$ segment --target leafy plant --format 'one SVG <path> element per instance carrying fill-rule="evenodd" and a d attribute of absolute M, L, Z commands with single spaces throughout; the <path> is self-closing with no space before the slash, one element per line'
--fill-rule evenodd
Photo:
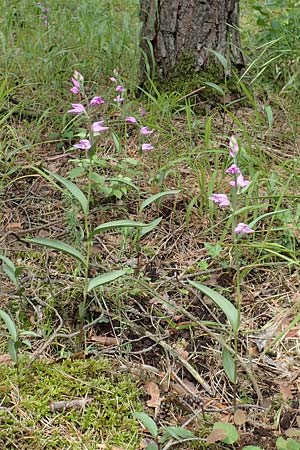
<path fill-rule="evenodd" d="M 163 427 L 159 430 L 153 419 L 147 414 L 143 412 L 134 413 L 134 417 L 139 420 L 146 429 L 151 435 L 153 439 L 153 441 L 147 444 L 145 450 L 155 450 L 164 449 L 163 444 L 167 444 L 172 438 L 179 444 L 182 440 L 197 440 L 194 434 L 190 431 L 182 427 L 178 426 L 171 426 Z"/>

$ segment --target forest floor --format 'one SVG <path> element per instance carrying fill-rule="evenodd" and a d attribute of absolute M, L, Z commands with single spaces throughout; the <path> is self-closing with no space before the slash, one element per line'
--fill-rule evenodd
<path fill-rule="evenodd" d="M 136 450 L 145 448 L 151 441 L 151 433 L 140 425 L 133 413 L 142 411 L 155 420 L 159 430 L 159 449 L 242 449 L 246 444 L 274 450 L 277 437 L 297 439 L 300 433 L 299 394 L 300 387 L 299 328 L 300 273 L 299 268 L 299 164 L 298 109 L 290 96 L 264 89 L 250 91 L 247 82 L 237 84 L 222 97 L 217 89 L 207 87 L 194 94 L 195 86 L 181 91 L 166 92 L 153 86 L 139 98 L 135 97 L 128 67 L 116 75 L 127 90 L 124 105 L 118 108 L 114 103 L 115 86 L 109 79 L 115 67 L 106 67 L 106 73 L 97 74 L 97 58 L 85 66 L 79 49 L 71 68 L 65 60 L 61 72 L 54 70 L 57 54 L 61 50 L 49 27 L 43 64 L 52 66 L 52 78 L 42 73 L 38 52 L 34 54 L 31 74 L 24 33 L 42 29 L 37 10 L 23 5 L 14 19 L 15 36 L 6 42 L 6 49 L 21 59 L 5 73 L 1 90 L 1 192 L 0 254 L 9 258 L 20 271 L 14 284 L 5 264 L 1 273 L 1 308 L 13 319 L 18 337 L 16 362 L 10 346 L 7 351 L 9 333 L 3 321 L 0 325 L 0 445 L 2 449 L 89 449 Z M 126 268 L 125 276 L 91 291 L 88 296 L 83 334 L 79 313 L 83 298 L 84 271 L 73 255 L 29 243 L 28 238 L 55 239 L 82 251 L 86 248 L 83 214 L 74 198 L 45 171 L 71 179 L 84 193 L 88 192 L 83 151 L 72 147 L 83 135 L 84 121 L 65 112 L 76 99 L 69 92 L 73 68 L 84 74 L 88 96 L 102 95 L 106 102 L 96 114 L 111 128 L 101 136 L 93 169 L 98 176 L 92 186 L 88 218 L 90 229 L 107 222 L 125 220 L 149 223 L 161 217 L 160 224 L 142 237 L 131 228 L 110 229 L 94 237 L 88 277 Z M 239 163 L 251 183 L 240 195 L 239 222 L 252 223 L 255 232 L 238 239 L 239 266 L 238 270 L 232 232 L 233 214 L 209 202 L 209 196 L 218 191 L 230 195 L 229 178 L 225 171 L 230 164 L 228 142 L 233 134 L 239 142 Z M 223 343 L 232 345 L 233 337 L 225 311 L 219 308 L 213 298 L 197 289 L 191 281 L 210 288 L 236 305 L 240 288 L 241 314 L 238 347 L 238 374 L 236 383 L 230 382 L 222 361 Z M 215 422 L 234 423 L 241 437 L 235 445 L 222 443 L 222 437 L 209 434 Z M 141 136 L 137 124 L 125 123 L 128 116 L 137 118 L 138 123 L 154 130 L 149 139 L 155 148 L 141 152 Z M 165 440 L 161 439 L 165 429 L 172 425 L 192 432 L 197 439 L 190 440 L 169 434 Z M 58 13 L 52 20 L 62 33 L 64 24 Z M 26 14 L 36 19 L 31 30 L 26 22 Z"/>

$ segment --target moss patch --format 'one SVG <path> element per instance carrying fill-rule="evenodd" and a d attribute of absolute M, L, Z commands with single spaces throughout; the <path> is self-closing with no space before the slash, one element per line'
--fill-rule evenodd
<path fill-rule="evenodd" d="M 18 379 L 15 369 L 7 366 L 0 366 L 0 398 L 2 408 L 0 410 L 0 448 L 7 449 L 37 450 L 44 449 L 68 449 L 72 450 L 87 449 L 98 449 L 100 445 L 105 443 L 108 449 L 114 445 L 134 450 L 138 447 L 138 425 L 133 416 L 133 411 L 141 409 L 138 398 L 139 392 L 131 378 L 124 374 L 118 374 L 117 370 L 112 371 L 111 362 L 103 359 L 98 360 L 88 359 L 89 360 L 65 361 L 60 364 L 45 362 L 37 362 L 28 369 L 24 369 Z M 67 409 L 63 411 L 51 412 L 50 403 L 58 401 L 68 401 L 86 397 L 93 398 L 91 403 L 80 409 Z"/>

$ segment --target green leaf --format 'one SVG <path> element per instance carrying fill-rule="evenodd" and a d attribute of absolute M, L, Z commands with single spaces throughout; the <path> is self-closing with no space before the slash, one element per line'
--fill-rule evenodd
<path fill-rule="evenodd" d="M 122 177 L 123 178 L 114 177 L 116 178 L 109 178 L 108 177 L 107 182 L 122 183 L 132 188 L 137 191 L 139 191 L 139 188 L 130 181 L 130 179 Z"/>
<path fill-rule="evenodd" d="M 127 269 L 123 270 L 117 270 L 105 273 L 98 276 L 90 280 L 88 286 L 88 292 L 100 286 L 111 282 L 121 277 L 127 273 L 129 273 Z"/>
<path fill-rule="evenodd" d="M 222 359 L 223 365 L 225 372 L 229 379 L 232 383 L 236 383 L 236 379 L 235 362 L 231 354 L 227 349 L 223 348 L 222 355 Z"/>
<path fill-rule="evenodd" d="M 300 444 L 299 442 L 294 440 L 294 439 L 289 438 L 286 440 L 282 437 L 278 437 L 278 438 L 276 441 L 276 448 L 279 450 L 299 450 L 300 448 Z"/>
<path fill-rule="evenodd" d="M 72 169 L 71 169 L 69 173 L 69 177 L 72 179 L 73 179 L 82 175 L 86 172 L 85 171 L 84 167 L 76 167 Z"/>
<path fill-rule="evenodd" d="M 85 319 L 86 311 L 86 306 L 85 302 L 81 302 L 79 305 L 78 311 L 80 320 L 83 321 L 84 317 Z"/>
<path fill-rule="evenodd" d="M 155 194 L 143 201 L 140 207 L 140 211 L 142 211 L 148 206 L 152 203 L 166 196 L 171 195 L 179 194 L 180 190 L 168 190 L 170 191 L 166 191 Z"/>
<path fill-rule="evenodd" d="M 79 261 L 84 265 L 86 265 L 86 260 L 84 256 L 76 249 L 70 245 L 63 242 L 62 241 L 54 240 L 46 238 L 29 238 L 24 240 L 30 244 L 34 244 L 39 245 L 60 251 L 73 257 Z"/>
<path fill-rule="evenodd" d="M 258 217 L 249 223 L 249 227 L 252 228 L 261 220 L 269 216 L 271 216 L 287 212 L 288 211 L 289 211 L 288 209 L 284 209 L 284 210 L 273 211 L 262 215 Z"/>
<path fill-rule="evenodd" d="M 216 244 L 206 243 L 204 245 L 206 250 L 207 250 L 208 255 L 213 258 L 217 258 L 220 254 L 222 252 L 223 248 L 220 244 Z"/>
<path fill-rule="evenodd" d="M 91 175 L 91 180 L 95 182 L 97 184 L 101 186 L 103 186 L 105 182 L 105 177 L 95 172 L 94 171 Z"/>
<path fill-rule="evenodd" d="M 159 448 L 157 444 L 154 442 L 152 442 L 146 446 L 145 450 L 159 450 Z"/>
<path fill-rule="evenodd" d="M 239 435 L 234 425 L 228 423 L 222 422 L 216 422 L 213 427 L 213 430 L 218 430 L 225 431 L 226 435 L 227 436 L 219 440 L 227 444 L 233 444 L 238 441 L 239 437 Z"/>
<path fill-rule="evenodd" d="M 17 269 L 13 262 L 7 257 L 3 255 L 0 255 L 0 260 L 2 260 L 3 264 L 3 270 L 4 272 L 12 282 L 16 285 L 18 285 L 18 276 L 20 273 L 20 271 L 17 271 Z"/>
<path fill-rule="evenodd" d="M 267 105 L 265 108 L 265 110 L 267 117 L 269 129 L 273 128 L 272 127 L 273 121 L 273 114 L 272 109 L 270 105 Z"/>
<path fill-rule="evenodd" d="M 139 228 L 147 227 L 150 224 L 146 224 L 141 222 L 137 222 L 129 220 L 117 220 L 115 221 L 107 222 L 97 226 L 91 233 L 89 237 L 90 240 L 94 235 L 95 235 L 101 232 L 113 229 L 126 228 L 134 227 Z"/>
<path fill-rule="evenodd" d="M 140 235 L 141 237 L 145 236 L 145 235 L 153 230 L 161 222 L 162 218 L 163 217 L 158 217 L 160 218 L 155 219 L 148 224 L 148 225 L 141 229 Z"/>
<path fill-rule="evenodd" d="M 0 309 L 0 316 L 4 322 L 8 330 L 11 337 L 11 339 L 14 343 L 18 341 L 18 332 L 16 326 L 14 322 L 11 318 L 4 310 Z"/>
<path fill-rule="evenodd" d="M 10 355 L 14 364 L 17 364 L 18 360 L 18 353 L 17 348 L 16 341 L 11 340 L 13 339 L 8 339 L 7 346 L 9 355 Z"/>
<path fill-rule="evenodd" d="M 87 198 L 83 192 L 72 182 L 61 176 L 50 171 L 46 169 L 43 171 L 35 167 L 33 167 L 34 170 L 38 172 L 38 173 L 49 181 L 51 181 L 51 177 L 55 178 L 58 181 L 72 194 L 75 199 L 77 199 L 81 206 L 84 213 L 84 214 L 88 214 L 89 206 Z"/>
<path fill-rule="evenodd" d="M 196 288 L 212 299 L 220 308 L 226 316 L 230 323 L 234 331 L 237 331 L 239 327 L 238 312 L 234 305 L 230 302 L 224 297 L 220 294 L 212 289 L 202 284 L 189 280 L 189 283 Z"/>
<path fill-rule="evenodd" d="M 234 212 L 234 216 L 235 216 L 251 211 L 258 209 L 268 208 L 270 205 L 266 203 L 265 204 L 251 205 L 243 207 L 239 209 Z"/>
<path fill-rule="evenodd" d="M 280 437 L 278 437 L 278 439 L 276 441 L 276 448 L 279 450 L 286 450 L 287 448 L 287 442 L 284 438 Z"/>
<path fill-rule="evenodd" d="M 218 85 L 214 83 L 210 82 L 203 82 L 204 85 L 210 87 L 215 90 L 223 96 L 225 95 L 225 93 L 223 89 Z"/>
<path fill-rule="evenodd" d="M 177 440 L 186 439 L 192 438 L 196 436 L 190 431 L 182 427 L 178 426 L 179 427 L 173 426 L 169 426 L 164 428 L 164 433 L 161 438 L 161 443 L 163 443 L 170 439 L 171 437 Z"/>
<path fill-rule="evenodd" d="M 134 417 L 139 420 L 142 424 L 155 439 L 158 435 L 158 429 L 156 424 L 152 418 L 145 413 L 141 412 L 138 412 L 133 414 Z"/>
<path fill-rule="evenodd" d="M 219 52 L 218 51 L 206 48 L 206 50 L 207 50 L 213 54 L 219 61 L 222 65 L 225 71 L 228 69 L 228 62 L 224 56 Z"/>

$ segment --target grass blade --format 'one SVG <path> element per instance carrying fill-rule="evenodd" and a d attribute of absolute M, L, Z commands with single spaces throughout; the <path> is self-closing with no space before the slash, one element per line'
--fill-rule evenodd
<path fill-rule="evenodd" d="M 170 191 L 166 191 L 155 194 L 143 201 L 140 207 L 140 211 L 142 211 L 148 206 L 152 203 L 166 196 L 171 195 L 179 194 L 180 190 L 168 190 Z"/>

